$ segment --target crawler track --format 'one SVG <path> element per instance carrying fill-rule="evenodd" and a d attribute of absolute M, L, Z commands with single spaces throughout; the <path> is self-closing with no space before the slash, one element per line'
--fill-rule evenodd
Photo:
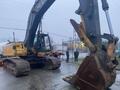
<path fill-rule="evenodd" d="M 5 70 L 10 72 L 12 74 L 17 77 L 18 76 L 24 75 L 28 75 L 30 70 L 30 67 L 29 62 L 26 61 L 20 58 L 5 58 L 3 62 L 4 66 L 4 68 Z"/>
<path fill-rule="evenodd" d="M 48 56 L 44 59 L 46 59 L 45 66 L 46 69 L 50 70 L 54 70 L 59 69 L 59 68 L 61 65 L 61 60 L 60 62 L 59 58 Z"/>

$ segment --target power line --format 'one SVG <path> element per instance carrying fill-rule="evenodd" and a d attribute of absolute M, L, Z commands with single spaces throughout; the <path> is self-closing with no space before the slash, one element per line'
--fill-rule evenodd
<path fill-rule="evenodd" d="M 51 32 L 49 33 L 55 36 L 63 37 L 66 38 L 70 38 L 70 37 L 63 35 L 57 34 L 55 33 L 51 33 Z"/>
<path fill-rule="evenodd" d="M 6 27 L 0 27 L 0 29 L 4 29 L 9 30 L 7 29 L 12 30 L 16 30 L 25 31 L 25 29 L 16 28 Z"/>
<path fill-rule="evenodd" d="M 0 27 L 0 29 L 11 30 L 23 31 L 27 31 L 25 29 L 19 28 L 6 27 Z M 55 33 L 47 32 L 46 30 L 46 32 L 58 37 L 63 37 L 61 38 L 65 37 L 63 38 L 70 38 L 67 36 Z"/>

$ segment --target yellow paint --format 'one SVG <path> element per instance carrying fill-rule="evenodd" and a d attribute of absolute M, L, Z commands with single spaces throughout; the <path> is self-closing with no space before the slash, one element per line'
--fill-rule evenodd
<path fill-rule="evenodd" d="M 10 57 L 17 56 L 26 56 L 27 54 L 27 50 L 23 43 L 21 42 L 17 42 L 15 43 L 10 43 L 4 46 L 3 49 L 3 55 L 6 56 Z"/>

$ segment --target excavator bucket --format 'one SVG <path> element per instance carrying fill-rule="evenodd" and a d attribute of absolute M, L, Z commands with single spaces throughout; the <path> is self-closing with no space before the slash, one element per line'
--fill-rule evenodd
<path fill-rule="evenodd" d="M 90 50 L 90 55 L 86 56 L 86 57 L 81 64 L 78 70 L 75 75 L 70 76 L 63 78 L 63 80 L 77 87 L 78 89 L 83 90 L 106 90 L 115 82 L 116 74 L 115 69 L 116 65 L 109 57 L 107 52 L 101 49 L 97 49 L 92 43 L 86 35 L 85 33 L 84 26 L 81 22 L 81 24 L 77 24 L 74 20 L 71 20 L 71 24 L 72 24 L 77 33 L 80 38 Z"/>
<path fill-rule="evenodd" d="M 79 89 L 82 90 L 104 90 L 108 88 L 108 87 L 112 85 L 115 79 L 116 74 L 112 72 L 110 73 L 109 71 L 105 71 L 102 67 L 98 67 L 101 66 L 99 61 L 96 60 L 94 56 L 87 56 L 83 61 L 83 62 L 80 66 L 76 74 L 72 76 L 69 76 L 63 79 L 65 81 L 73 85 Z"/>

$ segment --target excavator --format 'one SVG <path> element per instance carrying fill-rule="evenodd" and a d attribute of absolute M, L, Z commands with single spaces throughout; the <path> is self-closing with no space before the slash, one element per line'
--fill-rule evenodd
<path fill-rule="evenodd" d="M 77 11 L 76 9 L 76 14 L 80 15 L 81 16 L 81 20 L 80 24 L 75 21 L 76 20 L 70 19 L 70 21 L 73 27 L 77 33 L 81 41 L 82 41 L 86 44 L 84 45 L 89 48 L 90 54 L 84 58 L 84 59 L 77 71 L 76 74 L 63 78 L 63 80 L 77 87 L 78 89 L 83 90 L 111 90 L 110 87 L 115 81 L 116 75 L 116 66 L 119 64 L 116 58 L 115 52 L 117 41 L 118 43 L 118 39 L 114 34 L 110 18 L 109 13 L 109 6 L 107 0 L 101 0 L 102 4 L 102 7 L 105 13 L 109 28 L 110 34 L 107 33 L 101 34 L 100 24 L 99 17 L 98 0 L 79 0 L 80 4 L 80 5 Z M 105 38 L 106 42 L 106 45 L 104 42 L 103 44 Z"/>
<path fill-rule="evenodd" d="M 24 42 L 16 42 L 14 39 L 14 42 L 11 42 L 7 44 L 3 47 L 3 66 L 5 70 L 10 72 L 11 73 L 15 76 L 28 75 L 30 71 L 31 68 L 35 68 L 42 67 L 46 69 L 53 70 L 59 69 L 59 68 L 61 65 L 61 61 L 59 57 L 63 54 L 62 53 L 54 50 L 53 49 L 49 35 L 42 32 L 42 18 L 44 14 L 54 1 L 55 0 L 37 0 L 32 8 L 28 19 L 28 23 L 26 33 Z M 37 35 L 36 33 L 37 31 Z"/>
<path fill-rule="evenodd" d="M 116 74 L 116 67 L 118 64 L 115 53 L 116 45 L 118 41 L 118 39 L 114 34 L 109 14 L 109 6 L 107 0 L 101 0 L 102 4 L 102 7 L 105 12 L 109 28 L 110 34 L 108 33 L 104 33 L 102 36 L 101 32 L 99 16 L 98 0 L 79 0 L 80 4 L 80 5 L 77 11 L 76 10 L 76 14 L 80 15 L 81 19 L 81 20 L 80 24 L 75 21 L 76 20 L 70 19 L 70 21 L 72 25 L 79 37 L 81 41 L 85 43 L 86 47 L 88 47 L 90 52 L 88 56 L 86 56 L 75 74 L 73 75 L 68 76 L 62 79 L 65 81 L 77 87 L 78 89 L 83 90 L 110 90 L 109 87 L 115 82 Z M 42 56 L 41 51 L 39 55 L 39 50 L 36 54 L 36 49 L 32 47 L 34 46 L 33 43 L 35 38 L 35 34 L 37 30 L 38 25 L 48 8 L 52 5 L 55 0 L 36 0 L 36 1 L 33 7 L 28 20 L 28 25 L 26 33 L 25 41 L 22 43 L 18 43 L 22 45 L 20 45 L 23 49 L 27 49 L 25 53 L 26 53 L 27 56 L 29 51 L 30 54 L 28 55 L 32 55 L 36 57 L 35 55 Z M 13 72 L 15 68 L 16 69 L 19 71 L 19 70 L 23 69 L 25 70 L 21 72 L 24 72 L 29 71 L 29 67 L 28 60 L 23 55 L 23 58 L 18 58 L 22 60 L 16 60 L 16 57 L 12 59 L 8 57 L 8 59 L 6 58 L 4 62 L 5 69 L 6 68 L 11 69 L 11 67 L 15 67 L 13 68 Z M 105 39 L 107 40 L 106 44 L 103 43 L 104 38 Z M 17 43 L 14 43 L 14 45 L 17 45 Z M 13 49 L 18 49 L 14 47 Z M 21 57 L 22 57 L 22 55 L 18 56 Z M 36 59 L 32 58 L 34 59 L 33 61 Z M 49 59 L 52 60 L 54 59 Z M 8 67 L 11 66 L 10 68 Z"/>

